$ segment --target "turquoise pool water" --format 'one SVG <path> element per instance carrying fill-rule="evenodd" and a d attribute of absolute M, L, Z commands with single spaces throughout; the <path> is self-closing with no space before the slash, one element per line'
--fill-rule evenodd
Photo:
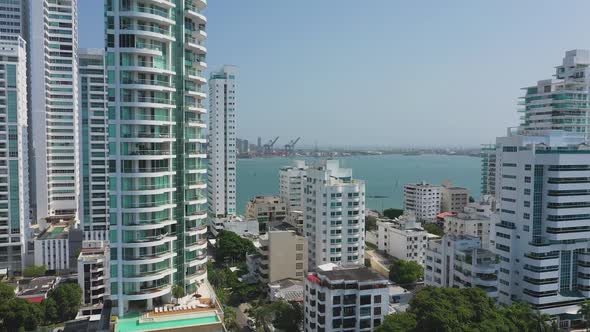
<path fill-rule="evenodd" d="M 116 332 L 127 332 L 144 331 L 183 327 L 197 325 L 219 322 L 219 319 L 216 315 L 196 318 L 174 320 L 161 322 L 144 323 L 140 324 L 138 323 L 140 314 L 134 313 L 125 316 L 118 321 L 117 325 Z"/>

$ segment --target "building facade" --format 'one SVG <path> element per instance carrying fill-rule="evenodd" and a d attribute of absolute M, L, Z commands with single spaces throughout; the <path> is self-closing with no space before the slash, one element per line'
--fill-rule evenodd
<path fill-rule="evenodd" d="M 441 203 L 440 212 L 458 212 L 463 211 L 463 209 L 469 202 L 469 192 L 466 188 L 453 186 L 451 183 L 446 183 L 442 185 L 441 192 Z"/>
<path fill-rule="evenodd" d="M 287 218 L 287 210 L 285 202 L 279 196 L 258 196 L 248 201 L 246 208 L 246 220 L 257 220 L 259 224 L 259 233 L 264 234 L 274 225 L 282 223 Z"/>
<path fill-rule="evenodd" d="M 481 240 L 477 237 L 462 235 L 446 235 L 439 239 L 428 242 L 427 255 L 425 269 L 425 284 L 438 287 L 452 287 L 467 288 L 476 287 L 485 291 L 487 295 L 493 298 L 498 298 L 498 276 L 499 270 L 496 255 L 491 251 L 481 248 Z"/>
<path fill-rule="evenodd" d="M 188 295 L 206 282 L 206 189 L 205 140 L 202 134 L 203 122 L 201 118 L 205 112 L 206 82 L 204 76 L 206 49 L 204 45 L 207 18 L 202 13 L 207 3 L 203 0 L 181 0 L 165 1 L 153 0 L 133 1 L 114 0 L 106 2 L 106 59 L 108 76 L 110 199 L 111 285 L 113 305 L 121 316 L 131 307 L 153 308 L 154 303 L 170 303 L 172 285 L 181 285 Z"/>
<path fill-rule="evenodd" d="M 108 240 L 109 216 L 109 197 L 108 128 L 108 112 L 107 81 L 103 49 L 79 49 L 79 67 L 80 99 L 81 136 L 80 143 L 82 193 L 80 217 L 85 238 L 91 240 Z"/>
<path fill-rule="evenodd" d="M 222 218 L 236 214 L 236 157 L 237 153 L 236 140 L 236 67 L 225 65 L 221 70 L 211 73 L 209 81 L 209 142 L 208 183 L 207 190 L 210 218 Z"/>
<path fill-rule="evenodd" d="M 29 15 L 28 0 L 5 0 L 0 3 L 0 39 L 7 40 L 16 40 L 19 36 L 26 41 L 28 41 L 29 19 Z"/>
<path fill-rule="evenodd" d="M 105 297 L 110 295 L 110 250 L 106 241 L 92 240 L 83 241 L 81 250 L 77 260 L 78 284 L 82 290 L 82 304 L 77 317 L 84 316 L 97 315 L 101 313 L 105 301 Z"/>
<path fill-rule="evenodd" d="M 305 280 L 304 303 L 304 331 L 310 332 L 315 331 L 372 331 L 381 324 L 389 309 L 389 295 L 388 280 L 375 272 L 361 265 L 341 266 L 331 263 L 318 266 L 317 272 L 309 273 Z"/>
<path fill-rule="evenodd" d="M 73 218 L 69 220 L 53 220 L 45 222 L 46 227 L 37 235 L 33 242 L 34 246 L 34 265 L 45 265 L 48 270 L 52 270 L 61 273 L 66 273 L 75 272 L 77 267 L 77 253 L 81 250 L 83 238 L 83 232 L 78 227 L 78 225 Z"/>
<path fill-rule="evenodd" d="M 80 138 L 79 122 L 78 41 L 78 0 L 61 1 L 57 5 L 55 1 L 38 0 L 31 8 L 31 23 L 29 49 L 34 50 L 30 57 L 30 93 L 34 98 L 30 97 L 31 135 L 31 144 L 32 154 L 30 178 L 32 186 L 32 203 L 33 219 L 41 224 L 46 217 L 57 216 L 69 217 L 78 216 L 80 191 L 80 158 L 79 154 Z"/>
<path fill-rule="evenodd" d="M 338 160 L 327 160 L 316 166 L 310 166 L 307 170 L 304 192 L 304 233 L 308 240 L 308 269 L 313 270 L 316 266 L 328 263 L 345 264 L 349 263 L 358 264 L 364 264 L 365 232 L 365 182 L 352 178 L 352 169 L 340 168 Z"/>
<path fill-rule="evenodd" d="M 481 162 L 481 195 L 490 195 L 495 196 L 496 166 L 496 148 L 495 144 L 489 144 L 485 145 L 482 145 L 480 152 Z"/>
<path fill-rule="evenodd" d="M 29 223 L 28 142 L 27 131 L 28 127 L 27 102 L 26 42 L 18 36 L 15 40 L 4 40 L 0 38 L 0 113 L 4 116 L 0 117 L 0 170 L 0 198 L 3 202 L 0 206 L 0 269 L 6 269 L 9 274 L 19 273 L 24 269 L 26 249 L 27 231 Z"/>
<path fill-rule="evenodd" d="M 442 187 L 429 184 L 425 182 L 419 182 L 421 183 L 409 184 L 404 185 L 404 211 L 413 213 L 418 221 L 431 221 L 435 220 L 437 214 L 440 213 L 441 205 L 441 195 Z"/>
<path fill-rule="evenodd" d="M 492 196 L 486 195 L 478 202 L 470 203 L 460 212 L 455 215 L 444 216 L 444 233 L 451 235 L 466 235 L 478 237 L 481 241 L 482 247 L 486 249 L 490 249 L 494 246 L 495 232 L 495 218 L 492 216 L 495 211 L 495 201 Z"/>
<path fill-rule="evenodd" d="M 583 133 L 569 133 L 561 131 L 546 132 L 544 136 L 523 136 L 521 131 L 509 130 L 508 135 L 497 139 L 497 153 L 498 173 L 496 181 L 499 209 L 496 226 L 495 251 L 500 258 L 499 299 L 500 303 L 510 303 L 516 300 L 528 303 L 534 309 L 557 317 L 563 326 L 567 326 L 578 310 L 578 305 L 590 296 L 590 279 L 587 274 L 588 258 L 590 205 L 587 201 L 590 194 L 588 189 L 590 174 L 590 152 Z"/>
<path fill-rule="evenodd" d="M 303 211 L 304 201 L 304 190 L 306 179 L 306 170 L 308 166 L 306 164 L 304 160 L 295 160 L 291 166 L 282 167 L 279 172 L 280 196 L 287 205 L 287 212 L 296 211 Z"/>
<path fill-rule="evenodd" d="M 423 266 L 425 262 L 427 242 L 434 236 L 423 229 L 420 223 L 416 221 L 415 217 L 411 215 L 404 215 L 397 219 L 377 219 L 377 246 L 379 250 L 399 259 L 408 260 L 413 261 Z"/>

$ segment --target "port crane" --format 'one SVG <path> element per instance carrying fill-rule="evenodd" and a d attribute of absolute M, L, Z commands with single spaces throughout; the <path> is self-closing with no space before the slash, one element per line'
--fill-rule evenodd
<path fill-rule="evenodd" d="M 285 152 L 286 155 L 289 156 L 293 154 L 294 152 L 294 147 L 300 139 L 302 137 L 297 137 L 295 140 L 291 140 L 289 143 L 284 146 Z"/>
<path fill-rule="evenodd" d="M 265 155 L 268 155 L 272 154 L 273 147 L 275 143 L 276 143 L 279 138 L 279 136 L 278 136 L 273 140 L 269 140 L 268 143 L 264 144 L 263 149 Z"/>

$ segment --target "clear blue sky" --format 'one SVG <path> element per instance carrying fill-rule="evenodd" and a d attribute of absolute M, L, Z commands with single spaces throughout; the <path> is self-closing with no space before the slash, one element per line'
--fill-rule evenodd
<path fill-rule="evenodd" d="M 590 0 L 497 0 L 491 1 L 441 0 L 355 0 L 208 0 L 208 68 L 231 64 L 239 66 L 238 113 L 238 136 L 255 141 L 256 137 L 282 136 L 278 143 L 302 135 L 302 145 L 338 146 L 433 146 L 438 145 L 473 146 L 494 141 L 496 136 L 504 135 L 506 127 L 518 125 L 517 99 L 521 94 L 520 88 L 552 76 L 554 66 L 559 65 L 566 49 L 590 48 L 590 36 L 587 25 Z M 103 2 L 99 0 L 80 0 L 80 46 L 85 47 L 103 47 Z"/>

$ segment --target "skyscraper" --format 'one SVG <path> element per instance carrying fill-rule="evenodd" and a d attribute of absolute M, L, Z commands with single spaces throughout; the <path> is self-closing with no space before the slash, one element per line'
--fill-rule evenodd
<path fill-rule="evenodd" d="M 352 169 L 340 168 L 338 160 L 328 160 L 317 166 L 311 166 L 307 169 L 304 193 L 304 232 L 308 242 L 308 270 L 313 270 L 319 265 L 327 263 L 343 264 L 347 263 L 364 264 L 365 204 L 365 185 L 364 181 L 353 179 L 352 174 Z"/>
<path fill-rule="evenodd" d="M 496 162 L 496 146 L 493 144 L 486 144 L 482 146 L 480 151 L 481 163 L 481 195 L 490 195 L 495 196 Z"/>
<path fill-rule="evenodd" d="M 0 115 L 0 174 L 0 201 L 4 202 L 0 206 L 0 269 L 7 269 L 9 274 L 21 271 L 24 267 L 24 261 L 26 237 L 26 227 L 29 221 L 28 153 L 27 130 L 27 86 L 26 63 L 26 43 L 21 37 L 10 40 L 0 40 L 0 101 Z"/>
<path fill-rule="evenodd" d="M 210 100 L 209 117 L 209 154 L 207 190 L 209 207 L 209 218 L 222 218 L 236 214 L 236 95 L 236 72 L 235 67 L 226 65 L 220 70 L 211 74 L 209 81 Z"/>
<path fill-rule="evenodd" d="M 107 82 L 103 49 L 80 49 L 79 56 L 80 106 L 81 129 L 80 152 L 82 164 L 81 174 L 82 186 L 82 209 L 80 215 L 86 240 L 108 240 L 108 227 L 109 189 L 108 174 L 109 170 L 108 161 L 108 131 Z"/>
<path fill-rule="evenodd" d="M 38 0 L 31 8 L 31 26 L 29 48 L 36 51 L 31 53 L 30 79 L 31 103 L 30 108 L 31 122 L 32 154 L 31 177 L 33 191 L 32 196 L 32 209 L 35 213 L 34 218 L 40 223 L 48 216 L 70 216 L 78 214 L 80 189 L 79 134 L 78 91 L 78 63 L 77 0 L 61 0 L 57 3 L 49 0 Z"/>
<path fill-rule="evenodd" d="M 106 27 L 109 116 L 110 191 L 112 298 L 120 316 L 131 307 L 152 308 L 155 302 L 170 302 L 172 286 L 177 285 L 183 287 L 186 293 L 193 293 L 206 279 L 206 196 L 205 169 L 201 114 L 205 114 L 206 82 L 204 76 L 206 48 L 204 47 L 206 18 L 201 12 L 206 6 L 205 0 L 144 0 L 140 1 L 110 0 L 106 2 Z"/>

